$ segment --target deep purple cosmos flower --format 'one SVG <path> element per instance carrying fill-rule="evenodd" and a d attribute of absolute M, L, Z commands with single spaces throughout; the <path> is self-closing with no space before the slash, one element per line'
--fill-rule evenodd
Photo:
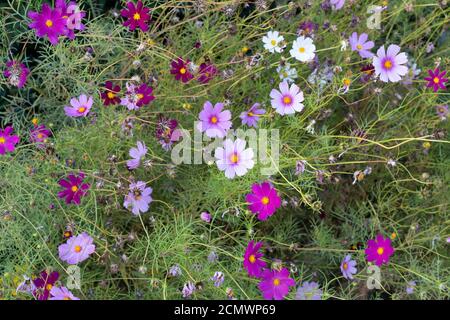
<path fill-rule="evenodd" d="M 80 300 L 79 298 L 74 296 L 66 287 L 55 287 L 54 285 L 50 291 L 51 298 L 48 300 Z"/>
<path fill-rule="evenodd" d="M 150 8 L 144 7 L 142 1 L 139 0 L 136 5 L 130 1 L 127 4 L 127 9 L 121 9 L 121 15 L 128 19 L 122 23 L 124 26 L 128 26 L 130 31 L 134 31 L 138 27 L 144 32 L 148 31 L 149 27 L 147 23 L 149 22 L 150 18 L 149 12 Z"/>
<path fill-rule="evenodd" d="M 78 99 L 74 97 L 70 101 L 71 106 L 65 106 L 64 109 L 66 115 L 72 117 L 86 117 L 90 110 L 93 104 L 93 97 L 91 96 L 87 97 L 87 96 L 83 94 L 78 97 Z"/>
<path fill-rule="evenodd" d="M 333 10 L 339 10 L 344 6 L 345 2 L 345 0 L 330 0 L 330 4 L 332 5 Z"/>
<path fill-rule="evenodd" d="M 190 62 L 188 58 L 185 62 L 180 56 L 178 59 L 171 62 L 171 67 L 170 73 L 174 75 L 176 80 L 180 80 L 184 83 L 188 82 L 189 81 L 194 78 L 193 74 L 189 71 L 189 67 L 188 66 Z"/>
<path fill-rule="evenodd" d="M 30 132 L 30 141 L 36 145 L 37 147 L 41 149 L 45 147 L 45 143 L 46 143 L 49 136 L 51 136 L 51 132 L 47 128 L 45 125 L 36 125 Z"/>
<path fill-rule="evenodd" d="M 33 282 L 35 289 L 33 293 L 33 295 L 36 299 L 41 300 L 47 300 L 49 297 L 50 290 L 51 290 L 58 279 L 59 277 L 59 273 L 55 271 L 49 274 L 45 271 L 43 271 L 38 278 L 34 279 Z"/>
<path fill-rule="evenodd" d="M 445 70 L 441 72 L 437 67 L 434 71 L 430 69 L 429 71 L 428 69 L 429 77 L 428 77 L 423 78 L 428 82 L 427 87 L 429 87 L 433 88 L 433 91 L 436 92 L 440 89 L 444 90 L 446 89 L 445 82 L 449 81 L 448 80 L 447 78 L 444 78 L 446 72 Z"/>
<path fill-rule="evenodd" d="M 259 103 L 255 103 L 250 109 L 241 113 L 240 117 L 243 125 L 247 125 L 250 127 L 257 127 L 257 122 L 259 121 L 260 117 L 261 114 L 265 114 L 265 109 L 259 109 L 260 105 Z"/>
<path fill-rule="evenodd" d="M 153 88 L 146 85 L 147 84 L 142 84 L 139 86 L 132 84 L 127 84 L 127 91 L 125 95 L 121 100 L 121 104 L 125 106 L 130 110 L 136 110 L 143 106 L 148 104 L 156 98 L 152 95 L 153 91 Z"/>
<path fill-rule="evenodd" d="M 262 242 L 257 242 L 255 245 L 253 240 L 249 242 L 244 255 L 244 260 L 243 265 L 247 272 L 250 277 L 260 278 L 262 274 L 262 270 L 266 267 L 266 262 L 262 260 L 263 254 L 259 252 L 259 251 L 263 244 Z"/>
<path fill-rule="evenodd" d="M 90 186 L 88 183 L 83 183 L 84 178 L 85 176 L 83 172 L 80 172 L 78 176 L 71 174 L 68 175 L 67 179 L 61 179 L 58 184 L 65 189 L 58 193 L 58 198 L 65 198 L 66 205 L 67 204 L 73 203 L 79 206 L 81 197 L 85 196 Z"/>
<path fill-rule="evenodd" d="M 10 84 L 19 88 L 21 88 L 25 85 L 29 72 L 30 72 L 28 68 L 22 63 L 18 61 L 12 60 L 11 60 L 6 63 L 6 68 L 3 73 L 3 74 L 8 80 Z"/>
<path fill-rule="evenodd" d="M 367 33 L 362 33 L 362 34 L 358 36 L 357 32 L 353 32 L 349 39 L 349 42 L 351 46 L 352 51 L 357 51 L 362 58 L 369 58 L 373 57 L 373 53 L 369 51 L 371 50 L 370 49 L 374 47 L 374 42 L 372 41 L 367 41 L 368 37 Z"/>
<path fill-rule="evenodd" d="M 319 284 L 315 282 L 310 282 L 306 281 L 297 290 L 295 298 L 297 300 L 321 300 L 322 296 L 322 291 L 319 287 Z"/>
<path fill-rule="evenodd" d="M 383 264 L 388 264 L 390 256 L 394 253 L 394 249 L 391 245 L 391 241 L 389 238 L 385 238 L 379 233 L 376 238 L 377 239 L 372 239 L 367 241 L 367 247 L 365 251 L 367 261 L 373 261 L 377 266 L 381 266 Z"/>
<path fill-rule="evenodd" d="M 42 37 L 47 36 L 52 45 L 56 45 L 59 41 L 59 36 L 63 35 L 65 34 L 66 20 L 63 15 L 60 9 L 52 9 L 48 3 L 43 3 L 41 10 L 42 12 L 40 13 L 32 11 L 28 12 L 28 17 L 34 21 L 28 27 L 35 29 L 37 37 Z"/>
<path fill-rule="evenodd" d="M 104 86 L 105 90 L 105 91 L 101 93 L 101 97 L 105 106 L 118 104 L 122 100 L 116 95 L 121 92 L 120 91 L 120 86 L 117 85 L 113 86 L 113 82 L 107 81 Z"/>
<path fill-rule="evenodd" d="M 199 73 L 198 81 L 203 84 L 205 84 L 209 82 L 217 73 L 218 71 L 214 64 L 212 63 L 202 63 L 199 68 L 198 74 Z"/>
<path fill-rule="evenodd" d="M 262 221 L 266 220 L 269 217 L 279 208 L 281 204 L 281 200 L 277 193 L 276 189 L 272 187 L 269 182 L 264 182 L 260 184 L 256 183 L 252 185 L 252 193 L 246 195 L 246 200 L 249 204 L 249 208 L 251 212 L 258 215 L 257 218 Z"/>
<path fill-rule="evenodd" d="M 310 37 L 314 35 L 314 34 L 318 29 L 318 24 L 315 23 L 311 21 L 305 21 L 300 24 L 298 29 L 297 30 L 297 35 L 300 36 L 302 35 L 306 37 Z"/>
<path fill-rule="evenodd" d="M 225 137 L 226 133 L 230 129 L 232 125 L 231 121 L 231 112 L 228 110 L 222 110 L 225 104 L 221 103 L 217 103 L 213 106 L 211 102 L 207 101 L 204 103 L 203 110 L 199 114 L 200 121 L 197 125 L 197 129 L 201 132 L 205 132 L 208 137 L 212 138 L 216 137 L 221 138 Z"/>
<path fill-rule="evenodd" d="M 234 143 L 231 139 L 226 139 L 224 142 L 223 147 L 219 147 L 215 149 L 215 153 L 216 163 L 219 170 L 225 172 L 225 176 L 229 179 L 232 179 L 236 176 L 243 176 L 249 170 L 254 167 L 253 155 L 254 157 L 253 149 L 251 148 L 246 149 L 246 141 L 241 139 L 237 138 Z"/>
<path fill-rule="evenodd" d="M 137 142 L 137 146 L 135 149 L 134 147 L 129 150 L 129 155 L 134 159 L 131 159 L 127 161 L 127 165 L 128 169 L 132 170 L 138 168 L 141 162 L 145 158 L 145 154 L 146 156 L 148 150 L 144 142 L 139 141 Z"/>
<path fill-rule="evenodd" d="M 66 262 L 72 265 L 80 263 L 89 258 L 90 255 L 94 252 L 96 247 L 93 243 L 93 238 L 84 232 L 77 236 L 73 236 L 67 240 L 66 244 L 62 244 L 58 247 L 59 257 L 62 261 Z"/>
<path fill-rule="evenodd" d="M 75 36 L 74 30 L 84 30 L 85 26 L 81 22 L 82 18 L 85 16 L 85 12 L 80 11 L 78 5 L 73 0 L 66 4 L 65 0 L 56 0 L 55 4 L 55 8 L 60 10 L 64 19 L 66 19 L 65 29 L 64 30 L 64 35 L 68 37 L 69 39 L 74 40 Z"/>
<path fill-rule="evenodd" d="M 262 294 L 264 299 L 269 300 L 273 299 L 276 300 L 282 300 L 289 292 L 289 287 L 295 286 L 295 282 L 290 276 L 288 268 L 283 268 L 280 270 L 264 270 L 262 274 L 262 279 L 258 286 Z"/>
<path fill-rule="evenodd" d="M 167 151 L 171 149 L 173 143 L 179 139 L 181 135 L 180 131 L 176 129 L 178 125 L 178 121 L 174 119 L 170 119 L 162 116 L 160 116 L 158 122 L 156 126 L 156 137 L 161 145 L 162 145 L 163 149 Z"/>
<path fill-rule="evenodd" d="M 9 153 L 14 152 L 15 148 L 15 145 L 20 142 L 18 141 L 20 140 L 19 136 L 15 135 L 12 134 L 14 129 L 10 126 L 8 126 L 4 129 L 0 129 L 0 155 L 5 155 L 8 151 Z"/>
<path fill-rule="evenodd" d="M 272 98 L 271 103 L 272 107 L 276 109 L 276 112 L 280 114 L 280 115 L 291 114 L 302 111 L 305 106 L 301 103 L 304 99 L 303 93 L 296 84 L 292 84 L 290 88 L 287 81 L 282 81 L 279 86 L 280 92 L 276 89 L 272 89 L 270 96 Z"/>
<path fill-rule="evenodd" d="M 357 271 L 356 266 L 356 261 L 352 260 L 350 254 L 347 254 L 341 263 L 340 268 L 344 278 L 349 279 L 353 279 L 353 274 L 356 274 Z"/>
<path fill-rule="evenodd" d="M 377 52 L 377 55 L 373 57 L 373 63 L 375 70 L 376 75 L 380 77 L 381 81 L 386 82 L 396 82 L 400 81 L 402 76 L 406 75 L 409 69 L 403 64 L 407 64 L 407 57 L 405 53 L 399 53 L 401 48 L 397 45 L 392 44 L 388 48 L 386 52 L 384 46 L 380 47 Z"/>
<path fill-rule="evenodd" d="M 445 121 L 447 119 L 449 114 L 449 110 L 448 105 L 438 105 L 440 106 L 436 106 L 436 112 L 439 117 L 442 121 Z"/>
<path fill-rule="evenodd" d="M 124 207 L 132 211 L 133 215 L 138 215 L 142 212 L 143 213 L 147 212 L 149 208 L 149 205 L 153 200 L 151 196 L 152 191 L 153 191 L 151 187 L 146 187 L 146 183 L 142 181 L 138 181 L 130 184 L 129 188 L 129 192 L 124 201 Z"/>

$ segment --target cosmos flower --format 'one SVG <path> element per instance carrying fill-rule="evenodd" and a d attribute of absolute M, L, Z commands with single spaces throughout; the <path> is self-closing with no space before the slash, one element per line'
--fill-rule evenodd
<path fill-rule="evenodd" d="M 297 300 L 321 300 L 322 298 L 322 291 L 319 287 L 319 283 L 313 282 L 305 281 L 297 290 L 297 292 L 295 298 Z"/>
<path fill-rule="evenodd" d="M 127 91 L 124 97 L 122 98 L 120 103 L 125 106 L 130 110 L 136 110 L 145 105 L 146 105 L 156 98 L 152 95 L 153 88 L 141 83 L 140 87 L 130 83 L 127 83 Z"/>
<path fill-rule="evenodd" d="M 24 86 L 27 80 L 27 78 L 30 72 L 28 68 L 22 63 L 18 61 L 12 60 L 11 60 L 6 63 L 6 68 L 3 73 L 3 74 L 8 80 L 10 84 L 19 88 L 25 87 Z"/>
<path fill-rule="evenodd" d="M 262 279 L 258 286 L 262 294 L 264 299 L 269 300 L 273 299 L 276 300 L 282 300 L 289 292 L 289 287 L 295 286 L 295 282 L 290 276 L 288 268 L 283 268 L 280 270 L 269 270 L 267 269 L 262 272 Z"/>
<path fill-rule="evenodd" d="M 433 71 L 432 69 L 428 70 L 429 77 L 425 77 L 424 80 L 428 81 L 427 87 L 429 87 L 433 88 L 433 91 L 436 92 L 440 89 L 444 90 L 446 89 L 445 82 L 449 81 L 448 80 L 447 78 L 444 78 L 446 72 L 445 70 L 441 72 L 439 68 L 437 68 Z"/>
<path fill-rule="evenodd" d="M 147 149 L 144 142 L 138 141 L 137 144 L 137 148 L 131 148 L 129 151 L 129 155 L 134 159 L 131 159 L 127 161 L 127 165 L 128 169 L 132 170 L 138 168 L 141 162 L 142 161 L 143 161 L 148 150 Z"/>
<path fill-rule="evenodd" d="M 181 275 L 182 273 L 182 271 L 179 265 L 177 264 L 173 265 L 172 265 L 169 270 L 168 274 L 173 277 L 176 277 Z"/>
<path fill-rule="evenodd" d="M 173 60 L 171 63 L 172 70 L 171 68 L 170 73 L 174 75 L 176 80 L 181 80 L 184 84 L 194 78 L 193 74 L 189 71 L 188 64 L 191 62 L 188 58 L 185 62 L 180 56 L 177 60 Z"/>
<path fill-rule="evenodd" d="M 226 133 L 232 126 L 231 119 L 231 112 L 228 110 L 222 110 L 225 104 L 221 103 L 217 103 L 213 106 L 211 102 L 207 101 L 204 103 L 203 110 L 200 112 L 199 117 L 200 121 L 197 125 L 197 129 L 201 132 L 205 132 L 208 137 L 212 138 L 216 137 L 221 138 L 225 137 Z"/>
<path fill-rule="evenodd" d="M 318 29 L 318 24 L 315 23 L 311 21 L 305 21 L 300 24 L 298 29 L 297 30 L 297 35 L 309 36 L 313 36 L 314 34 Z"/>
<path fill-rule="evenodd" d="M 217 272 L 216 271 L 211 279 L 214 283 L 215 288 L 216 287 L 220 287 L 220 286 L 224 281 L 224 274 L 222 272 L 218 271 Z"/>
<path fill-rule="evenodd" d="M 90 110 L 93 104 L 93 97 L 91 96 L 87 97 L 87 96 L 83 94 L 76 98 L 72 98 L 70 101 L 71 106 L 65 106 L 64 109 L 66 115 L 72 117 L 86 117 Z"/>
<path fill-rule="evenodd" d="M 375 72 L 375 69 L 373 65 L 372 64 L 368 64 L 361 67 L 361 79 L 360 77 L 361 82 L 365 83 L 369 81 L 371 79 Z"/>
<path fill-rule="evenodd" d="M 202 212 L 200 215 L 201 220 L 203 220 L 205 222 L 210 223 L 211 221 L 211 214 L 208 212 Z"/>
<path fill-rule="evenodd" d="M 106 81 L 104 87 L 106 89 L 105 91 L 101 93 L 101 97 L 105 106 L 118 104 L 122 100 L 116 95 L 121 92 L 120 91 L 121 87 L 117 85 L 113 86 L 113 83 L 109 81 Z"/>
<path fill-rule="evenodd" d="M 388 264 L 390 256 L 394 253 L 394 249 L 391 245 L 391 241 L 389 238 L 385 238 L 379 233 L 376 238 L 377 239 L 372 239 L 367 241 L 367 247 L 365 251 L 367 261 L 373 261 L 377 266 L 381 266 L 383 264 Z"/>
<path fill-rule="evenodd" d="M 121 15 L 128 19 L 122 23 L 124 26 L 129 28 L 130 31 L 134 31 L 138 27 L 144 32 L 148 31 L 149 27 L 147 23 L 149 22 L 150 18 L 149 11 L 151 10 L 148 8 L 143 6 L 142 0 L 139 0 L 136 5 L 130 1 L 126 4 L 128 9 L 121 9 Z"/>
<path fill-rule="evenodd" d="M 384 46 L 380 47 L 377 52 L 377 55 L 373 57 L 373 65 L 375 69 L 375 74 L 380 77 L 381 81 L 386 82 L 396 82 L 400 81 L 402 76 L 406 75 L 409 69 L 403 64 L 407 64 L 407 57 L 405 53 L 399 53 L 401 48 L 397 45 L 392 44 L 388 48 L 386 52 Z"/>
<path fill-rule="evenodd" d="M 342 262 L 340 266 L 341 271 L 345 279 L 353 279 L 353 273 L 354 275 L 357 271 L 356 266 L 356 261 L 352 260 L 350 254 L 346 255 Z"/>
<path fill-rule="evenodd" d="M 59 41 L 59 36 L 63 35 L 65 34 L 66 20 L 63 16 L 61 10 L 57 9 L 52 9 L 48 3 L 44 3 L 41 8 L 41 13 L 36 12 L 32 11 L 28 12 L 28 17 L 34 21 L 28 25 L 29 27 L 35 29 L 37 37 L 43 37 L 47 36 L 52 45 L 56 45 Z"/>
<path fill-rule="evenodd" d="M 374 42 L 372 41 L 367 41 L 368 37 L 367 33 L 362 33 L 362 34 L 358 36 L 357 32 L 353 32 L 349 39 L 349 42 L 351 46 L 352 51 L 357 51 L 362 58 L 369 58 L 373 57 L 373 53 L 369 51 L 371 50 L 370 49 L 374 47 Z"/>
<path fill-rule="evenodd" d="M 33 295 L 36 299 L 41 300 L 47 300 L 49 297 L 50 290 L 51 290 L 58 279 L 59 277 L 59 273 L 55 271 L 48 274 L 47 271 L 42 271 L 44 272 L 41 272 L 40 276 L 33 280 L 33 282 L 35 290 L 33 291 Z"/>
<path fill-rule="evenodd" d="M 289 63 L 284 63 L 284 65 L 279 65 L 277 68 L 277 72 L 279 75 L 281 81 L 287 81 L 288 83 L 292 83 L 297 79 L 298 75 L 296 68 L 292 67 L 291 67 Z"/>
<path fill-rule="evenodd" d="M 440 106 L 436 106 L 436 112 L 439 117 L 442 121 L 445 121 L 447 119 L 449 114 L 449 110 L 448 105 L 438 105 Z"/>
<path fill-rule="evenodd" d="M 280 35 L 278 31 L 269 31 L 266 36 L 263 36 L 262 40 L 264 44 L 264 48 L 270 52 L 271 53 L 275 53 L 275 52 L 279 53 L 283 51 L 284 46 L 283 41 L 284 43 L 284 36 Z"/>
<path fill-rule="evenodd" d="M 65 0 L 55 0 L 55 8 L 60 10 L 64 19 L 66 19 L 66 23 L 64 31 L 64 35 L 68 37 L 69 39 L 74 40 L 75 36 L 74 30 L 84 30 L 85 26 L 81 22 L 82 18 L 85 16 L 85 12 L 80 11 L 78 6 L 75 1 L 70 1 L 67 5 Z"/>
<path fill-rule="evenodd" d="M 141 181 L 139 181 L 130 184 L 129 188 L 129 192 L 124 201 L 124 207 L 130 210 L 130 207 L 133 214 L 136 215 L 147 212 L 149 208 L 149 205 L 153 200 L 151 196 L 152 192 L 153 191 L 151 187 L 147 187 L 145 182 Z"/>
<path fill-rule="evenodd" d="M 54 285 L 50 291 L 51 298 L 48 300 L 80 300 L 79 298 L 74 296 L 67 288 L 62 286 L 60 287 L 55 287 Z"/>
<path fill-rule="evenodd" d="M 210 80 L 214 78 L 218 71 L 214 64 L 210 63 L 202 63 L 199 68 L 198 72 L 199 74 L 198 81 L 203 84 L 207 84 Z"/>
<path fill-rule="evenodd" d="M 179 139 L 181 135 L 180 131 L 176 129 L 178 125 L 178 121 L 174 119 L 170 119 L 160 115 L 158 122 L 156 126 L 156 137 L 161 145 L 162 145 L 163 149 L 167 151 L 171 149 L 173 143 Z"/>
<path fill-rule="evenodd" d="M 19 143 L 20 139 L 19 136 L 15 135 L 12 134 L 14 130 L 12 126 L 8 126 L 4 129 L 0 129 L 0 155 L 5 155 L 8 151 L 9 153 L 14 152 L 15 148 L 15 145 Z"/>
<path fill-rule="evenodd" d="M 265 109 L 257 109 L 261 106 L 260 105 L 259 103 L 255 103 L 250 109 L 241 113 L 240 117 L 243 125 L 247 125 L 250 127 L 257 127 L 257 122 L 259 121 L 260 117 L 261 114 L 265 114 Z"/>
<path fill-rule="evenodd" d="M 277 193 L 276 189 L 268 182 L 264 182 L 260 184 L 256 183 L 252 185 L 252 193 L 246 195 L 246 200 L 249 204 L 249 208 L 252 213 L 257 214 L 257 218 L 262 221 L 266 220 L 269 217 L 279 208 L 281 204 L 281 200 Z"/>
<path fill-rule="evenodd" d="M 290 51 L 290 55 L 296 59 L 302 62 L 308 62 L 313 60 L 315 56 L 315 50 L 316 48 L 314 44 L 312 39 L 308 37 L 301 36 L 294 40 L 292 49 Z"/>
<path fill-rule="evenodd" d="M 282 81 L 279 86 L 280 92 L 276 89 L 272 89 L 270 96 L 272 98 L 271 103 L 272 107 L 276 109 L 276 112 L 280 114 L 280 115 L 291 114 L 302 111 L 305 106 L 301 103 L 304 99 L 303 93 L 296 84 L 293 84 L 289 87 L 288 81 Z"/>
<path fill-rule="evenodd" d="M 30 132 L 30 141 L 35 144 L 36 144 L 37 147 L 41 149 L 45 147 L 45 144 L 49 136 L 51 136 L 51 132 L 49 131 L 45 125 L 37 125 L 32 128 Z"/>
<path fill-rule="evenodd" d="M 243 265 L 247 272 L 250 277 L 254 277 L 258 278 L 262 276 L 262 271 L 266 266 L 266 262 L 262 260 L 263 254 L 259 252 L 259 251 L 263 244 L 262 242 L 257 242 L 255 245 L 252 239 L 248 244 L 244 256 L 244 260 Z"/>
<path fill-rule="evenodd" d="M 224 142 L 223 147 L 219 147 L 215 149 L 215 154 L 216 162 L 217 166 L 220 171 L 224 171 L 227 178 L 232 179 L 236 176 L 243 176 L 249 169 L 253 168 L 254 164 L 253 158 L 254 154 L 252 148 L 245 149 L 246 145 L 246 141 L 241 139 L 237 138 L 234 143 L 231 139 L 226 139 Z"/>
<path fill-rule="evenodd" d="M 96 247 L 93 243 L 94 239 L 85 232 L 83 232 L 77 236 L 73 236 L 67 240 L 66 244 L 61 244 L 58 248 L 59 257 L 62 261 L 66 262 L 71 265 L 75 265 L 88 259 L 91 254 L 94 253 Z"/>
<path fill-rule="evenodd" d="M 81 197 L 85 196 L 90 186 L 88 183 L 83 183 L 84 178 L 85 176 L 83 172 L 80 172 L 78 176 L 71 174 L 65 179 L 61 179 L 58 184 L 65 189 L 58 193 L 58 198 L 65 198 L 66 205 L 67 204 L 73 203 L 79 206 Z"/>

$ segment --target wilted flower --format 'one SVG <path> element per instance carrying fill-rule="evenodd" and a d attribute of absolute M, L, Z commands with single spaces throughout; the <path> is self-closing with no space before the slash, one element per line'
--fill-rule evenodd
<path fill-rule="evenodd" d="M 152 95 L 153 91 L 153 88 L 146 85 L 147 84 L 141 84 L 139 87 L 131 83 L 127 83 L 127 91 L 124 97 L 122 98 L 120 103 L 125 106 L 130 110 L 136 110 L 145 105 L 146 105 L 155 99 L 155 96 Z"/>
<path fill-rule="evenodd" d="M 45 144 L 48 138 L 51 134 L 51 133 L 47 128 L 45 125 L 38 125 L 31 129 L 30 134 L 30 139 L 33 144 L 34 142 L 36 146 L 41 149 L 45 147 Z"/>
<path fill-rule="evenodd" d="M 19 88 L 21 88 L 25 85 L 29 72 L 30 72 L 28 68 L 22 63 L 18 61 L 12 60 L 11 60 L 6 63 L 6 68 L 3 73 L 3 75 L 7 78 L 8 78 L 10 84 Z"/>
<path fill-rule="evenodd" d="M 259 109 L 260 105 L 259 103 L 256 103 L 247 111 L 242 112 L 240 116 L 243 125 L 247 125 L 250 127 L 257 127 L 257 122 L 259 121 L 260 117 L 261 114 L 265 114 L 266 111 L 263 109 Z"/>
<path fill-rule="evenodd" d="M 439 117 L 442 121 L 446 120 L 448 118 L 449 112 L 448 105 L 439 105 L 441 106 L 436 106 L 436 112 Z"/>
<path fill-rule="evenodd" d="M 303 173 L 305 170 L 306 162 L 307 164 L 306 160 L 298 160 L 296 163 L 295 175 L 299 175 Z"/>
<path fill-rule="evenodd" d="M 219 287 L 224 281 L 224 274 L 222 272 L 218 271 L 216 272 L 215 272 L 213 277 L 210 279 L 214 282 L 214 286 Z"/>
<path fill-rule="evenodd" d="M 409 281 L 407 285 L 406 292 L 409 295 L 413 294 L 416 286 L 416 281 Z"/>
<path fill-rule="evenodd" d="M 189 281 L 183 286 L 182 293 L 183 297 L 186 298 L 190 297 L 196 290 L 196 289 L 195 285 L 191 282 Z"/>
<path fill-rule="evenodd" d="M 204 222 L 210 223 L 211 221 L 211 214 L 207 212 L 202 212 L 200 215 L 201 220 L 206 221 Z"/>
<path fill-rule="evenodd" d="M 210 80 L 214 78 L 218 71 L 214 64 L 210 63 L 202 63 L 199 68 L 198 72 L 199 74 L 198 81 L 203 84 L 207 84 Z"/>
<path fill-rule="evenodd" d="M 291 67 L 289 63 L 284 63 L 284 65 L 279 65 L 277 68 L 277 74 L 278 72 L 280 78 L 282 81 L 286 81 L 289 83 L 293 83 L 298 76 L 297 69 L 293 67 Z"/>

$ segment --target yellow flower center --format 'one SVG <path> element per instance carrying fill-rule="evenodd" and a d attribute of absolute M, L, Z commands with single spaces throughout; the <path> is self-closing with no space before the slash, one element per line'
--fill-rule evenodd
<path fill-rule="evenodd" d="M 65 300 L 71 300 L 70 297 L 66 296 L 62 299 Z"/>
<path fill-rule="evenodd" d="M 292 100 L 292 98 L 288 96 L 285 96 L 283 99 L 283 103 L 286 104 L 286 105 L 291 104 Z"/>
<path fill-rule="evenodd" d="M 115 96 L 115 94 L 111 92 L 109 92 L 108 91 L 107 96 L 109 99 L 113 99 Z"/>
<path fill-rule="evenodd" d="M 439 107 L 438 110 L 439 113 L 444 113 L 445 112 L 445 108 L 441 107 Z"/>
<path fill-rule="evenodd" d="M 53 285 L 51 284 L 47 284 L 45 288 L 46 288 L 46 290 L 50 291 L 52 289 Z"/>
<path fill-rule="evenodd" d="M 343 80 L 343 84 L 348 87 L 349 85 L 350 87 L 351 81 L 351 80 L 347 78 L 346 78 L 344 79 Z"/>
<path fill-rule="evenodd" d="M 0 144 L 4 144 L 6 141 L 7 140 L 3 137 L 0 137 Z"/>
<path fill-rule="evenodd" d="M 180 69 L 180 73 L 183 74 L 185 74 L 187 71 L 184 67 Z"/>
<path fill-rule="evenodd" d="M 300 53 L 304 53 L 305 52 L 305 48 L 303 47 L 301 47 L 298 49 Z"/>
<path fill-rule="evenodd" d="M 32 121 L 32 122 L 35 126 L 36 124 L 37 126 L 38 120 L 37 118 L 33 118 Z"/>
<path fill-rule="evenodd" d="M 246 114 L 250 117 L 252 117 L 256 115 L 251 112 L 249 112 Z"/>
<path fill-rule="evenodd" d="M 133 19 L 136 20 L 140 20 L 141 18 L 140 14 L 139 13 L 135 13 L 133 16 Z"/>
<path fill-rule="evenodd" d="M 359 44 L 355 47 L 359 50 L 361 50 L 363 48 L 361 44 Z"/>
<path fill-rule="evenodd" d="M 76 247 L 75 245 L 74 251 L 78 253 L 81 252 L 82 248 L 81 246 L 77 245 Z"/>
<path fill-rule="evenodd" d="M 271 40 L 271 43 L 274 47 L 277 43 L 276 40 Z"/>
<path fill-rule="evenodd" d="M 254 255 L 250 255 L 249 259 L 250 263 L 255 263 L 256 261 L 256 259 Z"/>
<path fill-rule="evenodd" d="M 437 77 L 434 77 L 433 81 L 436 85 L 437 84 L 440 82 L 440 79 Z"/>
<path fill-rule="evenodd" d="M 266 196 L 264 196 L 261 200 L 261 201 L 263 205 L 267 205 L 269 202 L 270 201 L 268 197 Z"/>
<path fill-rule="evenodd" d="M 237 163 L 239 159 L 238 155 L 235 153 L 231 156 L 231 157 L 230 159 L 232 163 Z"/>
<path fill-rule="evenodd" d="M 384 252 L 384 248 L 383 247 L 379 247 L 377 250 L 378 255 L 382 255 Z"/>
<path fill-rule="evenodd" d="M 38 139 L 42 139 L 43 138 L 43 134 L 42 133 L 38 133 L 37 136 Z"/>
<path fill-rule="evenodd" d="M 212 121 L 210 122 L 214 124 L 218 122 L 218 118 L 215 116 L 213 116 L 210 121 Z"/>
<path fill-rule="evenodd" d="M 386 60 L 384 63 L 384 67 L 387 69 L 391 69 L 392 67 L 392 62 L 390 60 Z"/>
<path fill-rule="evenodd" d="M 48 21 L 47 19 L 45 23 L 47 27 L 51 28 L 53 26 L 53 22 L 49 19 Z"/>
<path fill-rule="evenodd" d="M 273 281 L 274 286 L 276 286 L 280 285 L 280 280 L 277 278 L 276 277 Z"/>
<path fill-rule="evenodd" d="M 79 113 L 84 113 L 86 109 L 85 107 L 80 107 L 78 110 Z"/>
<path fill-rule="evenodd" d="M 348 263 L 344 263 L 343 265 L 343 269 L 346 270 L 348 269 Z"/>
<path fill-rule="evenodd" d="M 137 94 L 137 97 L 139 100 L 143 98 L 145 96 L 142 94 Z"/>
<path fill-rule="evenodd" d="M 78 189 L 78 187 L 76 186 L 72 186 L 71 189 L 72 192 L 76 192 Z"/>

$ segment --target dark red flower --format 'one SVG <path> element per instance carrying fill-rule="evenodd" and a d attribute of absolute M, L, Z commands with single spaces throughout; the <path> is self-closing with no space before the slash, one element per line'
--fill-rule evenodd
<path fill-rule="evenodd" d="M 43 271 L 38 278 L 34 279 L 33 282 L 35 286 L 35 291 L 34 289 L 33 294 L 37 300 L 47 300 L 49 297 L 50 290 L 51 290 L 58 279 L 59 277 L 59 273 L 55 271 L 49 274 L 45 271 Z"/>
<path fill-rule="evenodd" d="M 171 62 L 171 66 L 172 68 L 170 72 L 170 73 L 174 75 L 176 80 L 180 80 L 184 83 L 188 82 L 189 81 L 195 77 L 190 73 L 188 66 L 188 65 L 190 61 L 189 59 L 185 62 L 180 56 L 178 59 Z"/>
<path fill-rule="evenodd" d="M 428 72 L 430 76 L 431 77 L 425 77 L 424 79 L 428 81 L 427 87 L 432 87 L 434 92 L 436 92 L 440 89 L 444 90 L 446 89 L 445 82 L 449 81 L 448 80 L 447 78 L 444 78 L 446 72 L 445 70 L 441 72 L 440 71 L 437 67 L 434 71 L 430 69 Z"/>
<path fill-rule="evenodd" d="M 136 90 L 135 92 L 138 98 L 138 100 L 136 104 L 139 108 L 140 107 L 149 103 L 155 99 L 155 96 L 152 95 L 153 91 L 153 88 L 148 86 L 145 84 L 141 84 Z"/>
<path fill-rule="evenodd" d="M 214 64 L 210 63 L 202 63 L 199 68 L 199 72 L 200 76 L 198 77 L 198 81 L 203 84 L 207 83 L 216 75 L 218 71 Z"/>
<path fill-rule="evenodd" d="M 101 97 L 103 100 L 103 104 L 106 106 L 111 105 L 109 104 L 114 105 L 120 103 L 120 99 L 117 95 L 120 91 L 120 86 L 116 85 L 117 86 L 113 86 L 112 82 L 108 81 L 106 81 L 104 86 L 106 90 L 105 91 L 101 93 Z"/>
<path fill-rule="evenodd" d="M 81 197 L 85 196 L 90 186 L 88 183 L 83 183 L 84 177 L 84 173 L 80 172 L 79 177 L 72 174 L 68 175 L 67 179 L 62 179 L 59 181 L 59 185 L 66 189 L 59 192 L 58 195 L 59 198 L 65 198 L 66 204 L 74 203 L 79 206 Z"/>
<path fill-rule="evenodd" d="M 121 9 L 121 15 L 129 19 L 123 22 L 123 26 L 128 26 L 131 31 L 134 31 L 138 27 L 144 32 L 148 31 L 148 23 L 150 19 L 149 13 L 150 9 L 146 7 L 143 7 L 143 3 L 139 0 L 136 5 L 130 1 L 127 4 L 127 9 Z"/>

